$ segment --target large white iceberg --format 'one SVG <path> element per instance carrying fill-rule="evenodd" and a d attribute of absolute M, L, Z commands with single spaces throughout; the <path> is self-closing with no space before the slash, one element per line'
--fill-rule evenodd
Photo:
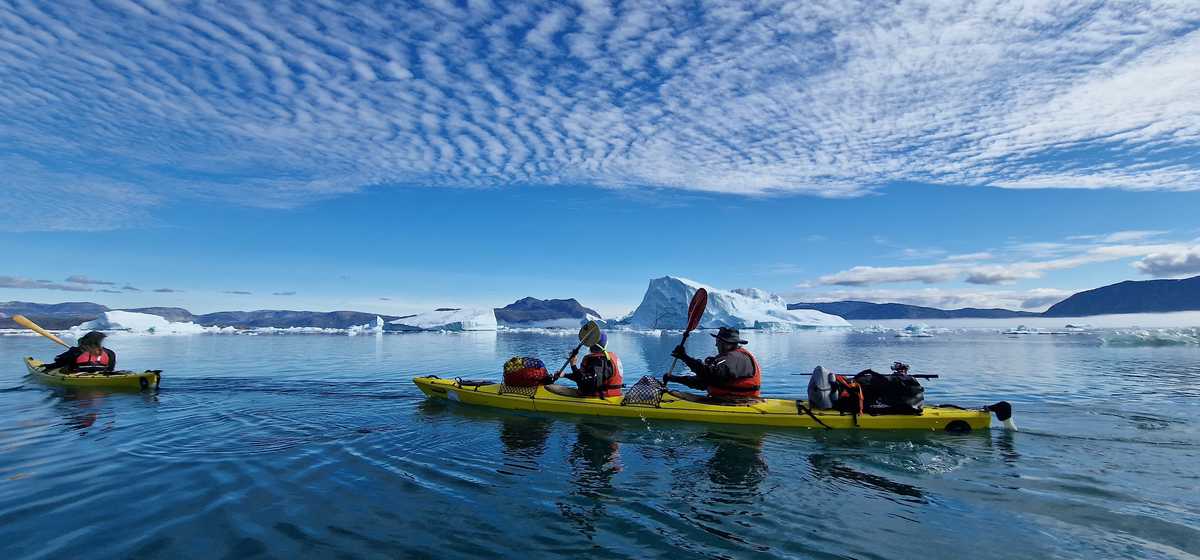
<path fill-rule="evenodd" d="M 688 303 L 698 288 L 705 288 L 708 292 L 708 304 L 701 320 L 701 328 L 735 327 L 741 329 L 786 329 L 806 327 L 849 327 L 849 323 L 844 318 L 814 310 L 788 310 L 785 300 L 780 297 L 758 289 L 719 290 L 685 278 L 667 276 L 651 280 L 641 304 L 621 322 L 635 329 L 681 329 L 685 327 Z"/>
<path fill-rule="evenodd" d="M 86 332 L 95 330 L 104 331 L 118 331 L 136 334 L 153 335 L 182 335 L 233 332 L 231 327 L 206 327 L 190 322 L 173 322 L 156 315 L 124 311 L 105 311 L 98 318 L 73 327 L 69 331 L 75 336 L 79 336 Z"/>
<path fill-rule="evenodd" d="M 497 331 L 497 322 L 493 308 L 484 309 L 448 309 L 438 310 L 392 320 L 387 324 L 392 326 L 390 330 L 443 331 Z"/>

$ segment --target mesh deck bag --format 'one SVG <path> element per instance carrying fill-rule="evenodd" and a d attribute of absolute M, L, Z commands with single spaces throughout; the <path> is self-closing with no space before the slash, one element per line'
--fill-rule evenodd
<path fill-rule="evenodd" d="M 644 406 L 655 407 L 659 406 L 662 396 L 666 389 L 658 380 L 648 376 L 644 376 L 625 392 L 622 401 L 622 406 Z"/>
<path fill-rule="evenodd" d="M 514 387 L 536 387 L 550 382 L 551 378 L 543 362 L 537 358 L 529 357 L 514 357 L 505 362 L 503 375 L 504 385 Z"/>

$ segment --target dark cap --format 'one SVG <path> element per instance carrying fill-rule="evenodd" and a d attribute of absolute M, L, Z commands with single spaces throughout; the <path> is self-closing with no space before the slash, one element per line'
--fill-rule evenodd
<path fill-rule="evenodd" d="M 748 341 L 741 339 L 739 330 L 735 328 L 721 327 L 716 334 L 709 334 L 721 341 L 733 344 L 747 344 Z"/>
<path fill-rule="evenodd" d="M 100 346 L 106 337 L 104 333 L 97 331 L 92 331 L 80 337 L 77 342 L 79 346 Z"/>

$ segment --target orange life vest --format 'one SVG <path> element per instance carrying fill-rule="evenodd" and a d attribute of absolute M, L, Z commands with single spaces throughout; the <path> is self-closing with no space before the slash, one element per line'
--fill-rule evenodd
<path fill-rule="evenodd" d="M 580 396 L 590 396 L 617 397 L 622 396 L 623 379 L 621 368 L 621 362 L 619 358 L 616 354 L 605 351 L 603 352 L 593 352 L 588 354 L 585 358 L 607 358 L 611 364 L 613 370 L 612 375 L 607 382 L 599 387 L 600 391 L 599 395 L 592 393 L 580 393 Z"/>
<path fill-rule="evenodd" d="M 743 348 L 738 347 L 735 351 L 745 354 L 751 361 L 754 367 L 754 373 L 752 377 L 741 378 L 727 384 L 719 386 L 709 385 L 708 390 L 708 395 L 716 397 L 754 397 L 756 398 L 760 396 L 761 377 L 761 368 L 759 364 L 752 354 Z"/>

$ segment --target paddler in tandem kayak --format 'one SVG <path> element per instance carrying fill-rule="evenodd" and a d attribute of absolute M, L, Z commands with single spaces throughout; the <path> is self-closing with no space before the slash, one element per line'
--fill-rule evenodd
<path fill-rule="evenodd" d="M 618 356 L 607 349 L 607 335 L 601 332 L 598 342 L 589 347 L 590 353 L 583 357 L 581 363 L 577 366 L 575 353 L 571 354 L 568 361 L 572 372 L 563 376 L 567 379 L 576 382 L 579 397 L 621 397 L 623 384 L 621 362 Z"/>
<path fill-rule="evenodd" d="M 91 331 L 78 339 L 77 345 L 58 355 L 52 363 L 42 366 L 45 371 L 58 369 L 65 373 L 106 373 L 115 371 L 117 360 L 115 352 L 102 346 L 106 335 L 98 331 Z"/>
<path fill-rule="evenodd" d="M 749 342 L 741 339 L 739 329 L 722 327 L 714 336 L 718 354 L 701 360 L 689 356 L 683 344 L 678 345 L 670 355 L 685 363 L 695 376 L 666 375 L 664 379 L 669 382 L 677 382 L 697 390 L 706 390 L 709 397 L 726 398 L 756 398 L 760 397 L 761 369 L 757 361 L 751 353 L 741 346 Z"/>

